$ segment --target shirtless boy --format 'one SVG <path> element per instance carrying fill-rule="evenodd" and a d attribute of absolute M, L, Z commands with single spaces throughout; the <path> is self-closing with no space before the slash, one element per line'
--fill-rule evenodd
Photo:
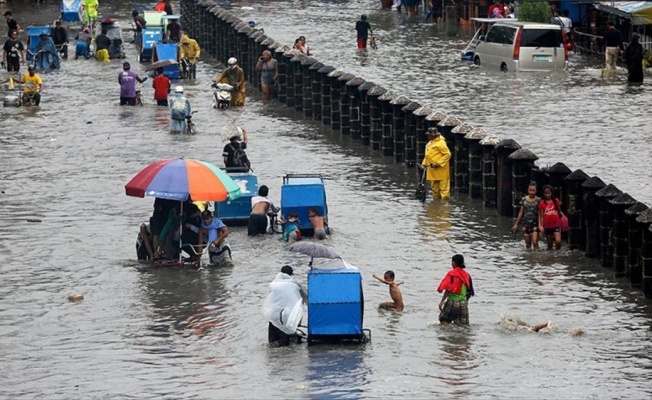
<path fill-rule="evenodd" d="M 404 310 L 404 305 L 401 292 L 398 286 L 404 282 L 395 282 L 395 275 L 393 271 L 390 270 L 385 272 L 384 279 L 379 277 L 374 274 L 373 275 L 374 278 L 383 283 L 389 285 L 389 294 L 393 301 L 389 302 L 384 302 L 379 304 L 379 308 L 390 310 L 395 310 L 400 312 Z"/>
<path fill-rule="evenodd" d="M 327 238 L 327 233 L 325 227 L 326 224 L 325 217 L 318 215 L 317 208 L 312 207 L 309 211 L 309 220 L 313 227 L 314 231 L 314 235 L 317 239 L 322 240 Z"/>

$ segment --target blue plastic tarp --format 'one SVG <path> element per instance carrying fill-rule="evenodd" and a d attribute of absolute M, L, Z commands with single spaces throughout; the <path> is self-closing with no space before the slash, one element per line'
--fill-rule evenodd
<path fill-rule="evenodd" d="M 358 335 L 362 333 L 362 300 L 361 277 L 359 271 L 339 270 L 331 271 L 323 270 L 312 271 L 308 275 L 308 335 Z"/>
<path fill-rule="evenodd" d="M 62 0 L 61 17 L 62 21 L 67 22 L 82 22 L 82 7 L 81 9 L 82 0 Z"/>

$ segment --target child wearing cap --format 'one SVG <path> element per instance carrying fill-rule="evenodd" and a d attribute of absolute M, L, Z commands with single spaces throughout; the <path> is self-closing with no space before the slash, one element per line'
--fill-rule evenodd
<path fill-rule="evenodd" d="M 445 324 L 455 323 L 456 324 L 469 325 L 468 300 L 471 296 L 474 296 L 474 290 L 471 276 L 465 271 L 464 256 L 457 254 L 452 257 L 451 264 L 452 268 L 442 280 L 437 290 L 439 293 L 444 292 L 443 296 L 439 304 L 440 313 L 439 317 L 440 323 Z"/>

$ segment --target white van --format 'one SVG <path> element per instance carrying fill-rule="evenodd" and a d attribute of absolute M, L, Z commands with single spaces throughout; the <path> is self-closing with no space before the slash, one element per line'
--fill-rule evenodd
<path fill-rule="evenodd" d="M 567 40 L 559 25 L 504 20 L 493 24 L 485 36 L 481 36 L 477 44 L 473 58 L 474 64 L 502 71 L 561 71 L 566 69 L 568 62 Z"/>

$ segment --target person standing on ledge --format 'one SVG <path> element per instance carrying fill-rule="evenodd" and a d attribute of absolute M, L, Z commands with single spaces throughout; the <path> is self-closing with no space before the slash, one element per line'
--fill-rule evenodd
<path fill-rule="evenodd" d="M 360 20 L 356 24 L 355 28 L 357 32 L 357 43 L 358 49 L 366 49 L 367 45 L 368 35 L 369 33 L 373 34 L 372 29 L 370 24 L 367 20 L 367 15 L 362 15 Z"/>
<path fill-rule="evenodd" d="M 431 181 L 432 193 L 434 199 L 439 199 L 448 200 L 450 197 L 450 174 L 449 161 L 451 157 L 451 153 L 447 146 L 446 142 L 436 128 L 433 127 L 428 129 L 427 134 L 430 140 L 426 145 L 424 158 L 420 168 L 428 168 L 427 175 L 427 180 Z"/>

